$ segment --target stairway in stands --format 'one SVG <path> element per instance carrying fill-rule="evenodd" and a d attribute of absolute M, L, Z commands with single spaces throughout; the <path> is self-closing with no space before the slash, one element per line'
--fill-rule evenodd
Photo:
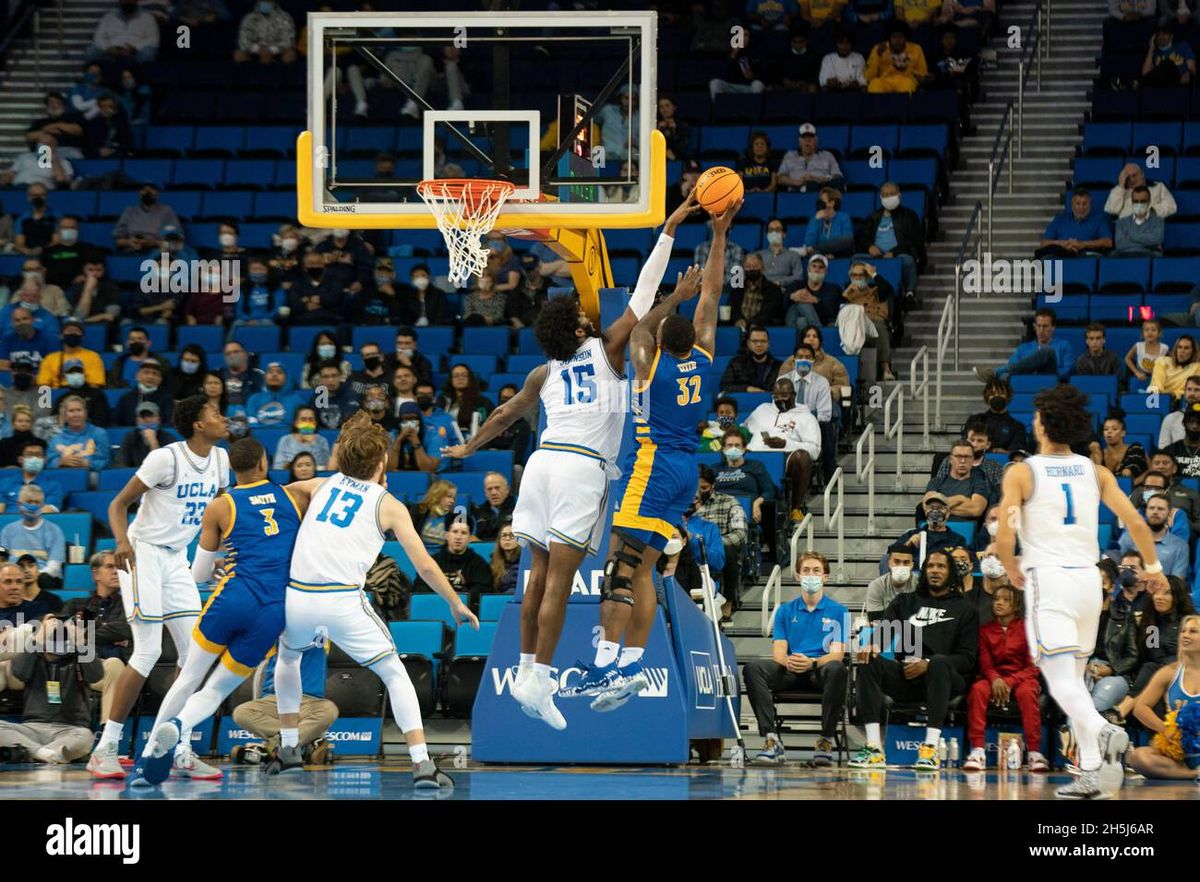
<path fill-rule="evenodd" d="M 840 461 L 845 473 L 845 580 L 827 592 L 836 600 L 857 606 L 863 602 L 867 585 L 878 573 L 878 563 L 891 541 L 913 526 L 913 510 L 928 479 L 934 450 L 946 451 L 968 416 L 982 410 L 982 386 L 971 371 L 975 365 L 993 366 L 1005 361 L 1023 334 L 1022 320 L 1032 315 L 1031 293 L 964 296 L 960 302 L 959 370 L 955 370 L 952 346 L 943 369 L 942 430 L 933 425 L 937 330 L 944 306 L 954 287 L 954 264 L 976 201 L 987 202 L 988 160 L 1008 103 L 1017 101 L 1018 63 L 1024 51 L 1007 48 L 1008 27 L 1020 27 L 1023 41 L 1028 38 L 1034 2 L 1005 3 L 991 47 L 996 50 L 995 65 L 982 74 L 982 94 L 970 113 L 976 130 L 959 141 L 960 160 L 950 174 L 951 202 L 941 207 L 939 239 L 929 244 L 929 267 L 919 280 L 921 307 L 905 317 L 910 343 L 894 351 L 893 365 L 905 388 L 904 476 L 897 491 L 895 443 L 883 440 L 881 414 L 876 433 L 875 534 L 867 537 L 867 488 L 856 479 L 854 450 Z M 1061 208 L 1094 76 L 1106 7 L 1091 0 L 1052 0 L 1049 57 L 1042 60 L 1040 92 L 1032 73 L 1025 87 L 1023 156 L 1015 161 L 1013 193 L 1007 193 L 1007 174 L 1002 174 L 994 202 L 993 257 L 1015 259 L 1031 257 L 1046 224 Z M 760 635 L 764 587 L 755 587 L 727 633 L 734 641 L 739 662 L 770 655 L 772 639 Z M 922 450 L 921 401 L 910 398 L 911 361 L 923 345 L 929 350 L 931 450 Z M 815 517 L 814 548 L 832 559 L 836 554 L 836 533 L 824 528 L 822 494 L 816 489 L 809 505 Z M 748 747 L 753 754 L 762 741 L 743 690 L 741 715 Z M 785 601 L 797 596 L 798 587 L 786 570 L 781 597 Z M 786 746 L 811 746 L 814 735 L 784 735 Z M 895 384 L 886 383 L 881 392 L 887 397 Z"/>
<path fill-rule="evenodd" d="M 81 78 L 85 49 L 89 45 L 99 19 L 114 6 L 107 0 L 61 0 L 61 4 L 42 3 L 36 22 L 37 40 L 31 33 L 15 41 L 10 48 L 5 71 L 0 77 L 0 167 L 6 167 L 17 152 L 26 149 L 24 133 L 34 119 L 43 115 L 43 98 L 46 92 L 56 90 L 65 93 Z M 59 12 L 62 8 L 60 41 Z"/>

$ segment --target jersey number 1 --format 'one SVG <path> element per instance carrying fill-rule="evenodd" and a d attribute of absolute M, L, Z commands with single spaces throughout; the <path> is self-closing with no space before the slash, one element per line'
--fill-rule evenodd
<path fill-rule="evenodd" d="M 1063 521 L 1063 525 L 1072 525 L 1076 522 L 1074 514 L 1073 499 L 1070 483 L 1063 483 L 1060 485 L 1064 492 L 1066 500 L 1066 514 Z"/>

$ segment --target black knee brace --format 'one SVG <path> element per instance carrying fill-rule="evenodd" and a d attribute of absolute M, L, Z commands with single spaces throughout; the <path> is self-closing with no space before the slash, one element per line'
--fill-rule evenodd
<path fill-rule="evenodd" d="M 641 554 L 646 548 L 646 544 L 625 536 L 620 536 L 620 544 L 613 557 L 605 565 L 600 591 L 601 599 L 633 606 L 634 602 L 632 594 L 615 594 L 618 590 L 632 592 L 632 578 L 617 574 L 618 563 L 625 563 L 635 570 L 642 564 Z"/>

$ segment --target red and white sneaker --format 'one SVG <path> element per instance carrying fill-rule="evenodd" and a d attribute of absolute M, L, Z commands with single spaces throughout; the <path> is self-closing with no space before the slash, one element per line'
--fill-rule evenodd
<path fill-rule="evenodd" d="M 89 758 L 86 769 L 95 778 L 104 780 L 111 779 L 122 779 L 126 778 L 126 773 L 118 759 L 118 749 L 115 743 L 105 744 L 101 742 L 94 750 Z"/>
<path fill-rule="evenodd" d="M 962 765 L 963 772 L 979 772 L 986 769 L 987 761 L 986 752 L 984 748 L 973 748 L 968 755 Z"/>
<path fill-rule="evenodd" d="M 219 769 L 205 763 L 197 758 L 189 747 L 182 745 L 176 748 L 173 766 L 171 772 L 171 778 L 187 778 L 193 780 L 209 781 L 222 780 L 223 772 Z"/>

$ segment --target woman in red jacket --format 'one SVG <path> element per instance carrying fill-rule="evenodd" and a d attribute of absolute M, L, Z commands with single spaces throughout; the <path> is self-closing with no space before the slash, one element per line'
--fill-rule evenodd
<path fill-rule="evenodd" d="M 989 704 L 1002 707 L 1015 700 L 1021 715 L 1027 749 L 1028 769 L 1032 772 L 1046 772 L 1050 768 L 1047 760 L 1040 752 L 1042 731 L 1039 698 L 1041 691 L 1037 668 L 1032 661 L 1026 637 L 1024 622 L 1023 593 L 1005 585 L 997 588 L 993 602 L 994 619 L 979 630 L 979 653 L 980 677 L 971 687 L 968 697 L 968 735 L 971 751 L 963 765 L 964 771 L 981 771 L 986 767 L 985 734 L 987 708 Z"/>

